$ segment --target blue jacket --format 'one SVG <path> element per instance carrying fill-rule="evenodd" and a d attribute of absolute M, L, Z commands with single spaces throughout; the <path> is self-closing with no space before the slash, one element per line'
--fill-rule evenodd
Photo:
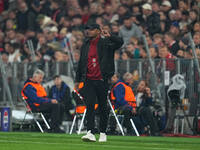
<path fill-rule="evenodd" d="M 67 84 L 64 84 L 66 83 L 62 81 L 61 86 L 61 88 L 59 89 L 55 86 L 57 85 L 53 85 L 50 90 L 49 93 L 49 97 L 55 99 L 57 99 L 60 103 L 64 104 L 66 109 L 72 109 L 74 107 L 72 103 L 70 89 Z"/>
<path fill-rule="evenodd" d="M 36 108 L 36 105 L 34 104 L 39 104 L 39 105 L 43 103 L 50 103 L 51 101 L 52 100 L 46 97 L 47 96 L 43 97 L 39 96 L 38 93 L 39 89 L 36 88 L 38 88 L 42 85 L 41 84 L 34 82 L 29 79 L 24 83 L 24 88 L 22 90 L 22 95 L 25 94 L 23 95 L 27 97 L 26 100 L 30 107 L 32 108 Z M 37 85 L 35 86 L 32 85 Z"/>
<path fill-rule="evenodd" d="M 129 105 L 127 101 L 124 99 L 125 95 L 125 87 L 121 84 L 117 85 L 113 90 L 114 96 L 116 97 L 115 106 L 116 109 L 123 106 L 127 105 L 128 106 Z M 116 84 L 120 82 L 124 82 L 122 80 L 118 80 Z M 130 107 L 132 108 L 131 105 Z"/>

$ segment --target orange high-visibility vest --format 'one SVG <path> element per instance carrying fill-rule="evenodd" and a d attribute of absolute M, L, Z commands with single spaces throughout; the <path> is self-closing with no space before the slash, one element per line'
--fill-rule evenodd
<path fill-rule="evenodd" d="M 27 82 L 24 86 L 21 92 L 22 97 L 26 100 L 29 98 L 26 96 L 25 97 L 24 90 L 28 85 L 29 85 L 33 86 L 36 90 L 36 93 L 38 97 L 46 97 L 47 95 L 45 88 L 40 84 L 38 83 L 31 82 Z M 41 104 L 35 103 L 33 103 L 36 107 L 40 105 Z"/>
<path fill-rule="evenodd" d="M 111 91 L 111 95 L 109 96 L 111 96 L 111 100 L 116 100 L 116 97 L 114 95 L 114 88 L 118 86 L 120 84 L 122 84 L 124 86 L 125 90 L 125 94 L 124 98 L 128 103 L 130 105 L 134 108 L 136 108 L 136 99 L 133 92 L 131 87 L 122 82 L 118 82 L 112 89 Z"/>

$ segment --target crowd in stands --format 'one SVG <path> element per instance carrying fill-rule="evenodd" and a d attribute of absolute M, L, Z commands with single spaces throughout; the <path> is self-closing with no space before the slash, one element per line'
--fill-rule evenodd
<path fill-rule="evenodd" d="M 68 62 L 71 58 L 75 64 L 79 60 L 80 50 L 85 35 L 84 30 L 85 25 L 92 23 L 98 23 L 102 29 L 107 30 L 113 34 L 116 34 L 122 37 L 125 43 L 121 49 L 116 52 L 115 59 L 117 60 L 122 59 L 122 60 L 143 58 L 147 58 L 147 54 L 144 45 L 142 34 L 146 36 L 147 42 L 150 49 L 151 58 L 192 58 L 193 56 L 187 33 L 191 32 L 196 47 L 196 51 L 198 58 L 200 55 L 200 33 L 199 10 L 199 4 L 198 0 L 16 0 L 10 1 L 4 0 L 0 0 L 0 49 L 4 62 L 20 62 L 43 61 L 61 61 Z"/>

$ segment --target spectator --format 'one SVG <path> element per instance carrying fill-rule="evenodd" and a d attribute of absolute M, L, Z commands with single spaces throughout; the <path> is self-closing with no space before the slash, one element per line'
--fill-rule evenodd
<path fill-rule="evenodd" d="M 145 26 L 146 24 L 146 29 L 144 30 L 148 31 L 149 35 L 152 36 L 156 33 L 159 33 L 161 31 L 160 22 L 160 18 L 159 14 L 153 11 L 152 10 L 152 6 L 150 4 L 146 3 L 147 4 L 142 5 L 142 9 L 144 17 L 143 16 L 144 22 Z"/>
<path fill-rule="evenodd" d="M 129 8 L 128 10 L 127 6 L 123 5 L 120 5 L 118 8 L 117 12 L 117 16 L 116 17 L 118 18 L 117 21 L 119 24 L 123 24 L 124 20 L 124 18 L 128 17 L 126 16 L 131 16 L 130 13 Z M 115 17 L 114 15 L 113 17 Z"/>
<path fill-rule="evenodd" d="M 178 43 L 175 39 L 174 35 L 171 33 L 169 32 L 165 34 L 164 37 L 165 44 L 168 46 L 170 53 L 172 53 L 175 57 L 177 53 L 180 48 L 179 47 Z"/>
<path fill-rule="evenodd" d="M 137 110 L 137 114 L 141 119 L 142 122 L 144 126 L 144 130 L 147 131 L 150 126 L 150 135 L 155 136 L 156 136 L 160 135 L 158 125 L 153 115 L 153 113 L 150 108 L 153 104 L 153 99 L 151 93 L 151 91 L 146 82 L 147 81 L 141 80 L 138 85 L 137 87 L 136 94 Z"/>
<path fill-rule="evenodd" d="M 72 30 L 83 31 L 84 27 L 82 23 L 82 16 L 80 15 L 75 15 L 74 17 L 73 15 L 72 22 Z"/>
<path fill-rule="evenodd" d="M 158 1 L 153 1 L 152 4 L 152 11 L 153 11 L 157 13 L 160 11 L 160 5 Z"/>
<path fill-rule="evenodd" d="M 139 38 L 137 39 L 141 39 L 142 35 L 142 31 L 140 29 L 136 24 L 132 23 L 131 18 L 130 20 L 130 16 L 128 16 L 124 18 L 122 27 L 121 28 L 119 32 L 119 36 L 123 38 L 124 44 L 124 45 L 128 44 L 131 37 L 134 37 L 132 36 Z"/>
<path fill-rule="evenodd" d="M 200 21 L 199 21 L 195 23 L 194 26 L 193 31 L 196 32 L 200 32 Z"/>
<path fill-rule="evenodd" d="M 183 12 L 184 11 L 188 10 L 188 6 L 186 2 L 183 0 L 179 0 L 178 3 L 178 9 Z"/>
<path fill-rule="evenodd" d="M 54 84 L 51 88 L 49 92 L 49 98 L 56 99 L 59 103 L 63 105 L 65 114 L 66 114 L 66 119 L 71 121 L 72 119 L 72 114 L 69 112 L 73 111 L 74 107 L 74 106 L 72 102 L 71 94 L 70 89 L 67 84 L 63 81 L 62 80 L 60 75 L 55 75 L 53 79 L 54 80 Z"/>
<path fill-rule="evenodd" d="M 17 45 L 16 43 L 14 44 L 10 43 L 6 43 L 5 46 L 5 50 L 8 54 L 8 62 L 12 63 L 13 62 L 20 62 L 20 53 L 18 48 L 16 49 L 15 49 Z"/>
<path fill-rule="evenodd" d="M 196 48 L 200 48 L 200 32 L 196 32 L 195 34 L 194 32 L 193 39 L 194 43 Z"/>
<path fill-rule="evenodd" d="M 113 22 L 112 19 L 114 15 L 114 11 L 111 5 L 106 5 L 105 7 L 105 11 L 103 17 L 105 20 L 106 21 L 112 23 Z"/>
<path fill-rule="evenodd" d="M 122 58 L 121 56 L 122 60 L 124 60 L 126 61 L 132 58 L 133 57 L 131 53 L 132 52 L 125 50 L 127 51 L 122 52 Z"/>
<path fill-rule="evenodd" d="M 158 58 L 158 53 L 155 47 L 151 46 L 153 47 L 149 47 L 150 54 L 151 58 L 155 59 Z"/>
<path fill-rule="evenodd" d="M 182 35 L 180 33 L 180 28 L 179 23 L 175 21 L 176 22 L 172 22 L 172 24 L 170 25 L 169 32 L 175 37 L 173 38 L 177 40 L 175 41 L 179 41 Z"/>
<path fill-rule="evenodd" d="M 189 15 L 190 21 L 189 19 L 190 25 L 190 29 L 192 32 L 193 34 L 193 29 L 194 25 L 198 20 L 198 14 L 197 10 L 191 10 L 190 12 L 189 10 Z"/>
<path fill-rule="evenodd" d="M 5 29 L 6 30 L 11 30 L 16 29 L 16 25 L 14 24 L 13 20 L 10 19 L 6 20 Z"/>
<path fill-rule="evenodd" d="M 64 18 L 64 13 L 62 8 L 63 4 L 63 2 L 59 0 L 52 0 L 51 2 L 51 6 L 50 6 L 52 10 L 52 15 L 51 16 L 52 20 L 58 24 L 59 25 L 60 25 Z"/>
<path fill-rule="evenodd" d="M 189 43 L 189 39 L 187 37 L 183 37 L 179 42 L 179 46 L 181 50 L 186 51 L 188 47 Z"/>
<path fill-rule="evenodd" d="M 25 2 L 20 2 L 19 4 L 18 2 L 18 6 L 19 12 L 17 14 L 17 27 L 18 31 L 20 31 L 24 32 L 28 29 L 30 29 L 28 28 L 32 29 L 33 22 L 31 22 L 35 20 L 34 16 L 31 15 L 27 5 Z"/>
<path fill-rule="evenodd" d="M 90 24 L 96 22 L 96 20 L 98 16 L 98 8 L 97 10 L 98 6 L 98 3 L 92 2 L 94 3 L 91 3 L 89 10 L 90 14 L 88 19 L 87 24 Z"/>
<path fill-rule="evenodd" d="M 171 1 L 166 0 L 162 2 L 161 6 L 161 10 L 164 11 L 165 15 L 167 16 L 172 7 L 171 3 L 169 2 Z"/>
<path fill-rule="evenodd" d="M 44 72 L 41 70 L 38 69 L 34 71 L 32 78 L 28 79 L 24 84 L 24 86 L 21 92 L 23 98 L 25 99 L 32 110 L 33 111 L 39 112 L 43 112 L 50 113 L 50 117 L 51 121 L 50 124 L 51 128 L 51 132 L 60 133 L 64 133 L 64 131 L 59 128 L 59 126 L 61 123 L 63 118 L 62 117 L 62 113 L 60 112 L 63 112 L 61 105 L 58 102 L 58 100 L 54 99 L 47 98 L 47 94 L 45 89 L 44 88 L 41 84 L 42 80 L 43 82 Z"/>
<path fill-rule="evenodd" d="M 166 60 L 166 70 L 174 71 L 175 67 L 174 60 L 172 60 L 176 57 L 172 55 L 169 51 L 167 46 L 164 46 L 162 47 L 158 50 L 158 54 L 160 58 L 162 58 Z"/>
<path fill-rule="evenodd" d="M 153 38 L 153 46 L 158 49 L 163 46 L 164 46 L 163 37 L 163 35 L 158 33 L 154 35 Z"/>

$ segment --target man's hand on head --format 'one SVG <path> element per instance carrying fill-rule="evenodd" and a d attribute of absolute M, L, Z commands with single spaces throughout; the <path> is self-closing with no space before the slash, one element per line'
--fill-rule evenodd
<path fill-rule="evenodd" d="M 110 37 L 111 36 L 109 32 L 106 30 L 101 29 L 101 35 L 105 37 Z"/>

